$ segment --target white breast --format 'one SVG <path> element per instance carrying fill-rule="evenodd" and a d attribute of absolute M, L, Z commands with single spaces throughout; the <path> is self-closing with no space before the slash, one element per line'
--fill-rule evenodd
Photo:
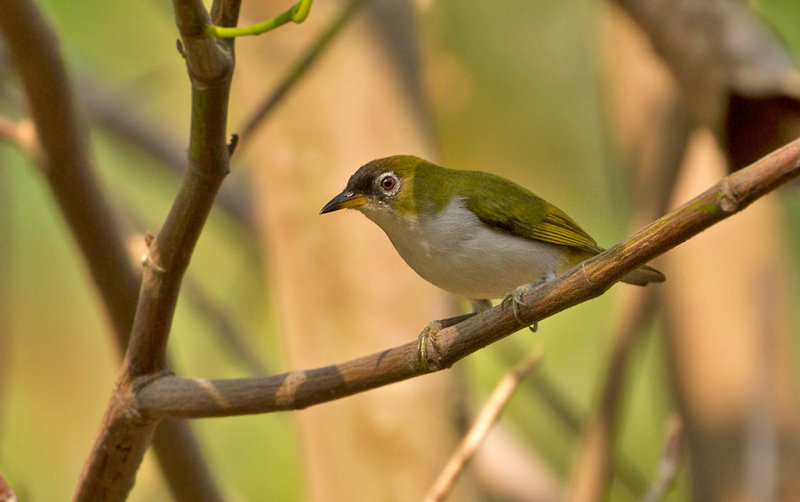
<path fill-rule="evenodd" d="M 465 207 L 462 199 L 457 199 L 436 215 L 421 219 L 401 218 L 383 211 L 364 213 L 384 230 L 403 259 L 424 279 L 445 290 L 468 298 L 479 299 L 493 299 L 500 298 L 517 287 L 551 277 L 560 271 L 566 260 L 566 254 L 563 248 L 542 242 L 519 238 L 492 228 L 483 223 Z"/>

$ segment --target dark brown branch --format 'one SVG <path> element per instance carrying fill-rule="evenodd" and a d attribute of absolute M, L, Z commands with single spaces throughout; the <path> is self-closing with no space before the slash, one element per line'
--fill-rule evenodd
<path fill-rule="evenodd" d="M 88 148 L 88 131 L 76 110 L 67 72 L 58 49 L 58 40 L 34 4 L 28 1 L 0 0 L 0 27 L 25 89 L 40 148 L 42 169 L 60 209 L 84 256 L 93 279 L 104 299 L 114 299 L 106 304 L 116 334 L 122 346 L 126 344 L 133 318 L 139 280 L 129 264 L 126 250 L 106 198 L 94 174 Z M 103 246 L 97 245 L 102 238 Z"/>
<path fill-rule="evenodd" d="M 205 318 L 211 331 L 215 331 L 232 355 L 242 363 L 252 375 L 261 375 L 269 373 L 269 365 L 261 358 L 251 342 L 237 327 L 226 310 L 211 298 L 197 281 L 192 281 L 190 276 L 184 279 L 183 293 L 193 308 L 201 316 Z"/>
<path fill-rule="evenodd" d="M 800 174 L 800 140 L 796 140 L 750 166 L 724 178 L 705 192 L 663 217 L 646 226 L 624 242 L 581 264 L 559 277 L 523 294 L 522 301 L 529 306 L 519 310 L 522 324 L 530 325 L 565 309 L 601 295 L 627 272 L 649 261 L 718 222 L 745 208 L 755 200 Z M 426 373 L 416 362 L 417 350 L 416 341 L 336 365 L 258 378 L 214 380 L 191 379 L 168 376 L 144 382 L 130 405 L 145 416 L 153 418 L 165 417 L 182 418 L 241 415 L 304 408 Z M 441 331 L 435 336 L 439 352 L 429 362 L 430 368 L 446 368 L 462 358 L 518 330 L 521 326 L 511 311 L 498 306 Z"/>
<path fill-rule="evenodd" d="M 201 0 L 175 0 L 174 7 L 192 86 L 192 113 L 188 169 L 162 229 L 155 238 L 148 239 L 148 252 L 143 262 L 144 274 L 128 350 L 92 452 L 88 458 L 75 496 L 76 500 L 122 500 L 127 496 L 157 421 L 147 419 L 128 406 L 128 396 L 136 392 L 135 379 L 146 380 L 169 371 L 165 359 L 166 346 L 182 278 L 221 183 L 228 171 L 229 152 L 227 147 L 226 126 L 228 99 L 233 68 L 233 40 L 213 40 L 204 36 L 204 30 L 210 21 Z M 225 25 L 234 24 L 238 13 L 238 2 L 215 3 L 215 13 Z"/>
<path fill-rule="evenodd" d="M 24 127 L 16 140 L 37 159 L 63 215 L 81 251 L 91 275 L 103 299 L 119 347 L 124 351 L 132 327 L 140 280 L 138 272 L 131 268 L 126 249 L 109 204 L 96 178 L 89 153 L 88 132 L 76 109 L 69 78 L 59 50 L 57 37 L 32 1 L 0 0 L 0 29 L 21 77 L 28 101 L 31 116 L 36 126 L 36 134 L 28 134 Z M 178 500 L 221 500 L 220 496 L 204 463 L 198 447 L 186 424 L 174 423 L 156 437 L 155 451 L 168 482 Z M 180 469 L 170 464 L 176 456 L 180 458 Z M 183 475 L 179 479 L 171 476 L 178 472 Z"/>

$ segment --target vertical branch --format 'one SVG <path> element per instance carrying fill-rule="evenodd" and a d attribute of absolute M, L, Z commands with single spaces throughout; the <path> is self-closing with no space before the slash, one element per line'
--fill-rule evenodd
<path fill-rule="evenodd" d="M 228 98 L 233 67 L 233 41 L 222 41 L 206 38 L 203 34 L 210 21 L 201 0 L 175 0 L 174 5 L 177 26 L 180 32 L 192 87 L 192 110 L 189 152 L 189 166 L 164 224 L 156 237 L 147 236 L 148 251 L 143 261 L 143 278 L 129 346 L 93 449 L 85 465 L 75 496 L 75 500 L 122 500 L 127 496 L 157 422 L 142 416 L 125 404 L 126 398 L 140 386 L 168 371 L 165 355 L 167 342 L 183 275 L 212 206 L 216 194 L 228 170 L 229 150 L 225 140 Z M 235 24 L 239 2 L 223 0 L 214 4 L 213 13 L 224 23 Z"/>
<path fill-rule="evenodd" d="M 0 29 L 25 89 L 31 116 L 36 126 L 36 144 L 27 144 L 35 154 L 55 199 L 80 249 L 90 274 L 99 291 L 110 319 L 118 346 L 123 350 L 127 345 L 133 322 L 140 281 L 138 272 L 131 267 L 126 248 L 109 204 L 95 175 L 89 152 L 88 132 L 76 108 L 68 74 L 60 53 L 57 37 L 33 2 L 22 0 L 0 0 Z M 169 484 L 178 500 L 197 500 L 201 493 L 206 500 L 221 499 L 199 452 L 199 448 L 186 423 L 171 422 L 156 437 L 155 452 Z"/>

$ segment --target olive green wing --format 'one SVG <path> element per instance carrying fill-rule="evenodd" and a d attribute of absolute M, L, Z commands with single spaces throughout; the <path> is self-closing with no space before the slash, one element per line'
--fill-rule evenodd
<path fill-rule="evenodd" d="M 517 185 L 509 183 L 503 186 L 495 186 L 490 182 L 478 195 L 465 198 L 465 206 L 484 223 L 495 228 L 523 238 L 537 240 L 553 244 L 571 247 L 597 254 L 602 250 L 592 238 L 573 220 L 561 210 L 532 193 Z"/>

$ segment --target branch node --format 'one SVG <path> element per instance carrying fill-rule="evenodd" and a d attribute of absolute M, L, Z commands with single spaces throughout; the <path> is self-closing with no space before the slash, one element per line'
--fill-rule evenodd
<path fill-rule="evenodd" d="M 187 56 L 182 42 L 181 39 L 176 39 L 176 47 L 178 52 L 181 57 L 185 60 Z"/>
<path fill-rule="evenodd" d="M 586 270 L 586 262 L 582 262 L 580 265 L 583 278 L 588 287 L 593 287 L 595 284 L 591 277 Z"/>
<path fill-rule="evenodd" d="M 141 264 L 143 268 L 151 267 L 153 271 L 163 274 L 167 272 L 167 269 L 157 264 L 153 259 L 150 250 L 144 253 L 141 260 Z"/>
<path fill-rule="evenodd" d="M 239 135 L 237 134 L 232 134 L 229 142 L 227 146 L 228 150 L 229 156 L 232 156 L 236 149 L 238 145 L 239 139 Z"/>
<path fill-rule="evenodd" d="M 739 206 L 738 195 L 734 189 L 733 190 L 727 178 L 724 178 L 720 183 L 720 192 L 717 205 L 722 212 L 730 214 L 736 212 Z"/>

